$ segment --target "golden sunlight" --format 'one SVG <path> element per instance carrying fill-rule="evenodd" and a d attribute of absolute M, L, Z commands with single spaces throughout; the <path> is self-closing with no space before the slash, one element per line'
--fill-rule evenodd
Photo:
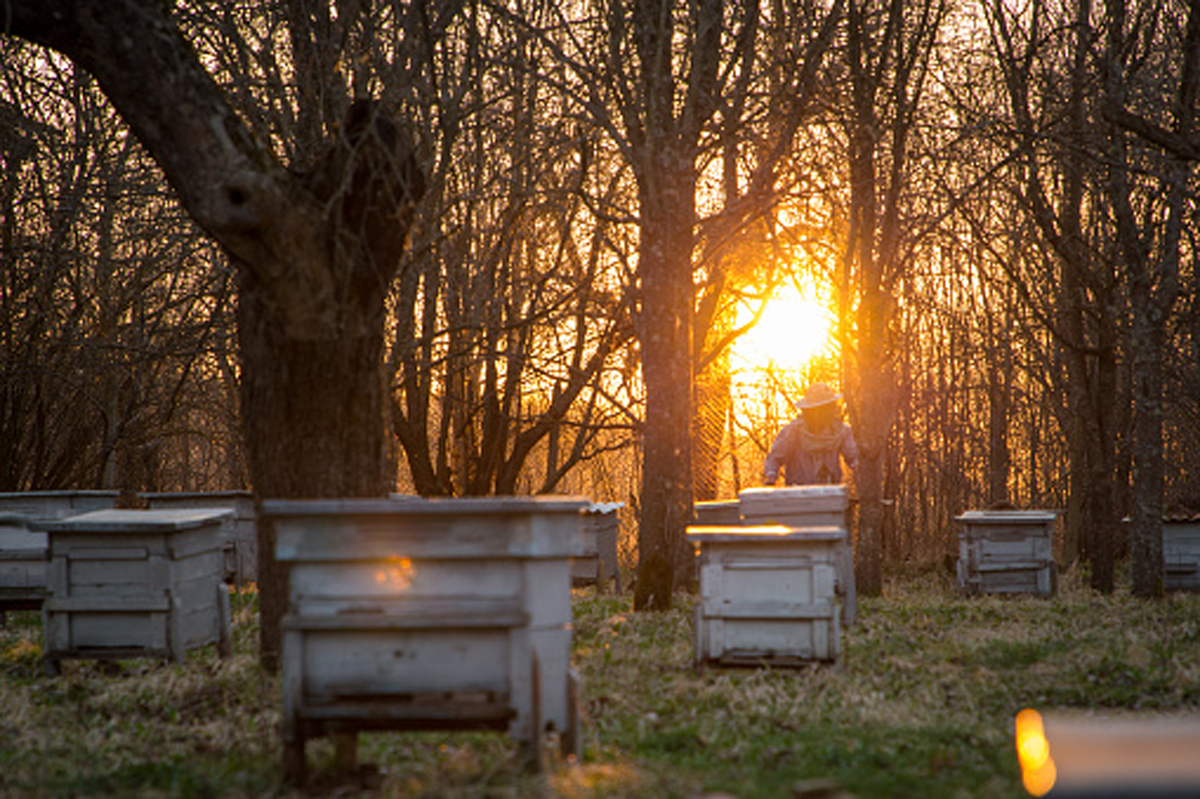
<path fill-rule="evenodd" d="M 801 369 L 817 356 L 829 354 L 833 347 L 833 317 L 827 306 L 814 297 L 815 291 L 803 295 L 791 283 L 779 289 L 769 301 L 758 323 L 734 344 L 733 357 L 744 368 L 760 368 Z M 742 326 L 752 322 L 755 308 L 744 305 L 739 310 L 738 326 Z"/>
<path fill-rule="evenodd" d="M 402 592 L 406 591 L 411 585 L 416 569 L 410 558 L 397 556 L 388 558 L 384 567 L 375 573 L 375 578 L 377 583 L 391 590 Z"/>
<path fill-rule="evenodd" d="M 1053 788 L 1056 780 L 1056 769 L 1045 734 L 1041 716 L 1034 710 L 1025 708 L 1017 716 L 1015 722 L 1016 747 L 1025 788 L 1033 796 L 1043 796 Z"/>

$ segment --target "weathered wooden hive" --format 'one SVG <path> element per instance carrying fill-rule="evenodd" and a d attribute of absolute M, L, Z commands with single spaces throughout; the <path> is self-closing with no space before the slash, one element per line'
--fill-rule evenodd
<path fill-rule="evenodd" d="M 44 532 L 29 530 L 29 517 L 16 513 L 0 513 L 0 627 L 5 624 L 5 613 L 9 610 L 35 610 L 41 607 L 45 594 L 45 566 L 47 554 L 46 537 Z"/>
<path fill-rule="evenodd" d="M 846 486 L 841 484 L 792 486 L 780 488 L 762 487 L 743 489 L 738 495 L 741 517 L 745 524 L 782 524 L 792 526 L 828 526 L 845 528 L 849 498 Z"/>
<path fill-rule="evenodd" d="M 246 491 L 231 490 L 211 492 L 150 492 L 141 494 L 151 509 L 210 508 L 225 508 L 234 512 L 226 520 L 223 530 L 223 546 L 225 553 L 224 573 L 227 582 L 240 586 L 253 582 L 257 579 L 257 532 L 253 493 Z"/>
<path fill-rule="evenodd" d="M 581 535 L 582 555 L 574 559 L 572 565 L 572 581 L 574 585 L 596 585 L 598 591 L 603 591 L 608 582 L 612 581 L 616 592 L 621 590 L 618 554 L 619 521 L 618 510 L 623 503 L 590 503 L 582 520 Z"/>
<path fill-rule="evenodd" d="M 4 624 L 6 610 L 35 610 L 41 607 L 46 593 L 45 573 L 48 554 L 46 533 L 29 527 L 37 522 L 63 518 L 92 510 L 113 508 L 118 495 L 117 491 L 63 491 L 0 492 L 0 610 L 0 627 Z"/>
<path fill-rule="evenodd" d="M 139 657 L 160 657 L 182 662 L 188 649 L 215 643 L 223 657 L 231 650 L 229 595 L 224 583 L 221 529 L 228 510 L 101 510 L 39 524 L 48 534 L 47 595 L 43 607 L 46 671 L 57 674 L 62 659 L 121 659 Z"/>
<path fill-rule="evenodd" d="M 790 527 L 781 525 L 688 527 L 687 539 L 700 551 L 700 595 L 695 608 L 695 658 L 697 665 L 761 665 L 796 666 L 815 661 L 836 661 L 840 651 L 839 609 L 835 590 L 840 552 L 846 537 L 845 529 L 830 526 Z"/>
<path fill-rule="evenodd" d="M 1057 592 L 1057 569 L 1053 556 L 1053 533 L 1057 512 L 1042 510 L 972 510 L 955 518 L 960 523 L 957 577 L 959 588 L 967 594 L 1028 593 L 1049 596 Z"/>
<path fill-rule="evenodd" d="M 580 554 L 580 526 L 587 501 L 568 497 L 495 498 L 263 501 L 262 518 L 276 525 L 278 560 L 289 569 L 289 606 L 283 625 L 283 730 L 285 770 L 293 781 L 304 778 L 306 740 L 330 734 L 352 742 L 362 730 L 489 729 L 505 731 L 530 751 L 540 751 L 552 730 L 566 754 L 579 754 L 576 681 L 571 669 L 571 558 Z"/>
<path fill-rule="evenodd" d="M 1162 536 L 1164 589 L 1174 591 L 1200 591 L 1200 514 L 1188 512 L 1181 512 L 1167 515 L 1164 519 Z"/>

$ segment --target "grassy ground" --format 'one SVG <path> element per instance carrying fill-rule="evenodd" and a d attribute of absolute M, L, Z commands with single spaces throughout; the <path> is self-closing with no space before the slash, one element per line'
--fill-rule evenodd
<path fill-rule="evenodd" d="M 309 744 L 309 759 L 316 773 L 307 794 L 330 796 L 526 797 L 691 797 L 715 792 L 741 797 L 787 797 L 802 782 L 828 778 L 858 797 L 1023 797 L 1012 741 L 1013 716 L 1023 707 L 1200 711 L 1200 596 L 1172 596 L 1158 603 L 1095 595 L 1068 576 L 1056 598 L 958 598 L 945 574 L 921 573 L 890 578 L 884 598 L 860 601 L 859 624 L 844 633 L 842 664 L 793 670 L 693 670 L 690 598 L 682 597 L 672 613 L 634 614 L 628 596 L 597 596 L 588 589 L 575 595 L 576 666 L 583 681 L 584 757 L 580 764 L 562 764 L 544 777 L 521 772 L 507 737 L 493 734 L 382 734 L 361 736 L 360 759 L 376 766 L 349 776 L 332 771 L 333 747 L 324 740 Z M 34 613 L 9 614 L 9 626 L 0 631 L 0 796 L 289 796 L 280 774 L 278 683 L 256 669 L 254 594 L 235 596 L 235 656 L 222 662 L 211 649 L 194 651 L 185 664 L 65 662 L 61 678 L 42 677 L 40 617 Z"/>

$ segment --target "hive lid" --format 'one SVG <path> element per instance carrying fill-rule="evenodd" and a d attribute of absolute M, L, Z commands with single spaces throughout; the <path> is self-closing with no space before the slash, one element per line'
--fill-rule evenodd
<path fill-rule="evenodd" d="M 773 542 L 795 542 L 840 541 L 846 537 L 846 531 L 841 527 L 826 525 L 794 526 L 778 524 L 767 524 L 763 525 L 695 525 L 687 527 L 686 538 L 693 543 L 713 542 L 746 543 Z"/>
<path fill-rule="evenodd" d="M 82 532 L 131 534 L 180 531 L 217 523 L 233 516 L 232 510 L 227 509 L 180 508 L 182 509 L 147 510 L 112 509 L 98 510 L 67 517 L 57 520 L 32 523 L 33 528 L 52 532 Z"/>
<path fill-rule="evenodd" d="M 955 521 L 972 522 L 982 522 L 1020 524 L 1037 524 L 1055 521 L 1059 512 L 1055 510 L 972 510 L 955 517 Z"/>
<path fill-rule="evenodd" d="M 238 498 L 253 498 L 253 492 L 244 490 L 218 490 L 220 491 L 170 492 L 142 492 L 138 493 L 139 498 L 150 500 L 164 499 L 166 500 L 215 499 Z"/>
<path fill-rule="evenodd" d="M 746 489 L 738 494 L 743 516 L 759 516 L 766 513 L 787 515 L 810 512 L 844 511 L 848 506 L 848 494 L 844 485 L 815 485 L 811 486 L 796 486 L 781 488 L 756 488 Z"/>
<path fill-rule="evenodd" d="M 792 499 L 801 498 L 815 498 L 846 497 L 848 493 L 847 488 L 844 484 L 830 484 L 828 485 L 804 485 L 781 487 L 756 487 L 744 489 L 739 493 L 739 499 L 784 498 Z"/>
<path fill-rule="evenodd" d="M 263 516 L 275 518 L 302 517 L 428 516 L 433 517 L 466 514 L 514 515 L 536 513 L 584 513 L 591 504 L 586 498 L 568 495 L 442 497 L 433 498 L 397 494 L 387 498 L 296 499 L 265 500 L 262 504 Z"/>

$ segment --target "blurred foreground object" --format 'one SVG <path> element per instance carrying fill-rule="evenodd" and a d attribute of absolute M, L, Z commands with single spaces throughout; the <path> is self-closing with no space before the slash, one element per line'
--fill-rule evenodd
<path fill-rule="evenodd" d="M 1025 787 L 1033 796 L 1070 797 L 1200 797 L 1200 715 L 1185 715 L 1052 713 L 1044 717 L 1028 708 L 1016 716 L 1016 745 Z"/>

